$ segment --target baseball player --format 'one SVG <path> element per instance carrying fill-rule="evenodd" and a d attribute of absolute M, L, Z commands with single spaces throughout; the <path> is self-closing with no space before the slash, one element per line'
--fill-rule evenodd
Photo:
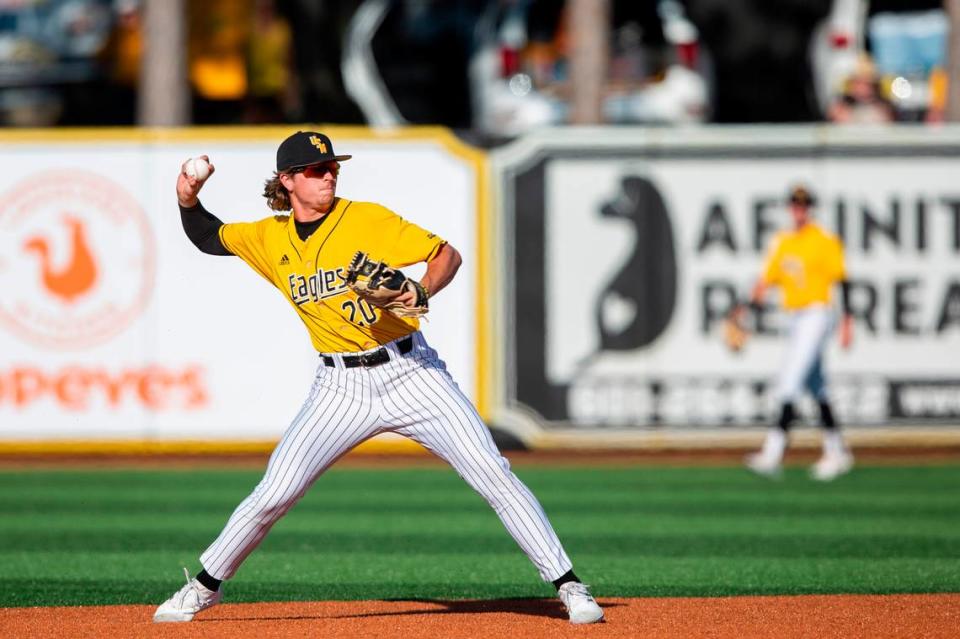
<path fill-rule="evenodd" d="M 266 182 L 264 194 L 271 209 L 293 214 L 271 216 L 254 223 L 223 223 L 200 204 L 198 194 L 205 182 L 188 176 L 183 166 L 176 187 L 183 227 L 190 240 L 204 253 L 238 256 L 278 289 L 305 324 L 319 356 L 315 379 L 305 402 L 272 453 L 263 479 L 234 512 L 219 536 L 200 557 L 203 570 L 157 609 L 153 621 L 190 621 L 196 613 L 221 602 L 221 582 L 231 578 L 272 527 L 335 460 L 375 434 L 390 431 L 409 437 L 449 463 L 490 505 L 544 580 L 553 582 L 573 624 L 602 621 L 602 610 L 572 570 L 572 564 L 539 502 L 511 470 L 476 411 L 420 331 L 417 319 L 361 297 L 348 284 L 348 265 L 359 250 L 397 268 L 426 261 L 426 273 L 419 283 L 398 289 L 391 302 L 401 310 L 424 304 L 451 282 L 461 262 L 460 254 L 447 242 L 378 204 L 348 200 L 335 195 L 340 165 L 352 156 L 336 154 L 329 138 L 321 133 L 300 131 L 286 138 L 278 147 L 275 176 Z"/>
<path fill-rule="evenodd" d="M 760 451 L 747 457 L 746 467 L 759 474 L 773 477 L 780 473 L 783 456 L 788 444 L 788 431 L 796 416 L 795 403 L 805 388 L 817 400 L 823 434 L 823 454 L 810 471 L 815 479 L 828 481 L 852 469 L 853 457 L 844 442 L 828 399 L 823 369 L 823 352 L 835 327 L 835 313 L 831 305 L 834 284 L 842 284 L 843 315 L 839 333 L 841 347 L 848 348 L 852 340 L 852 323 L 846 286 L 843 247 L 839 239 L 811 220 L 811 208 L 816 204 L 813 195 L 804 186 L 796 186 L 789 193 L 788 202 L 794 228 L 778 234 L 773 240 L 761 275 L 752 292 L 751 304 L 758 308 L 770 287 L 777 286 L 781 289 L 783 307 L 789 315 L 787 350 L 776 387 L 776 396 L 780 403 L 780 415 L 777 424 L 769 429 Z"/>

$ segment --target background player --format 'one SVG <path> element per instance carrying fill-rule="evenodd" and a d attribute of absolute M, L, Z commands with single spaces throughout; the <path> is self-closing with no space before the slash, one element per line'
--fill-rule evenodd
<path fill-rule="evenodd" d="M 781 289 L 783 307 L 789 314 L 787 347 L 775 393 L 780 403 L 780 414 L 777 424 L 768 431 L 761 450 L 747 457 L 746 464 L 753 471 L 766 476 L 779 475 L 784 453 L 788 445 L 788 431 L 796 416 L 795 403 L 805 388 L 818 401 L 823 437 L 823 454 L 810 471 L 814 478 L 827 481 L 852 469 L 853 458 L 844 442 L 829 402 L 823 370 L 823 352 L 836 323 L 831 301 L 834 284 L 842 283 L 843 314 L 839 332 L 841 347 L 848 348 L 852 341 L 852 320 L 846 286 L 843 248 L 839 239 L 812 221 L 810 210 L 816 200 L 804 186 L 795 186 L 789 193 L 788 202 L 794 228 L 778 234 L 773 240 L 761 275 L 752 292 L 751 304 L 759 307 L 770 287 L 777 286 Z"/>
<path fill-rule="evenodd" d="M 484 423 L 419 330 L 416 318 L 400 317 L 358 298 L 345 284 L 344 270 L 358 249 L 397 268 L 426 260 L 427 270 L 420 283 L 433 296 L 450 283 L 462 261 L 457 251 L 443 240 L 377 204 L 346 200 L 335 195 L 340 163 L 352 156 L 335 154 L 330 139 L 318 132 L 297 132 L 282 142 L 277 151 L 276 175 L 266 183 L 264 194 L 271 209 L 293 213 L 271 216 L 257 222 L 225 224 L 202 207 L 197 196 L 204 182 L 188 177 L 182 166 L 176 188 L 185 233 L 205 253 L 238 256 L 280 291 L 305 323 L 320 360 L 309 396 L 273 451 L 263 479 L 233 513 L 220 535 L 201 556 L 202 571 L 156 610 L 154 621 L 190 621 L 196 613 L 221 601 L 221 582 L 232 577 L 273 526 L 333 462 L 361 442 L 381 432 L 392 431 L 411 438 L 448 462 L 491 506 L 545 581 L 554 583 L 573 623 L 591 623 L 604 619 L 601 609 L 572 570 L 572 564 L 537 499 L 510 470 L 508 461 L 498 451 Z M 412 307 L 417 294 L 400 292 L 395 300 Z"/>

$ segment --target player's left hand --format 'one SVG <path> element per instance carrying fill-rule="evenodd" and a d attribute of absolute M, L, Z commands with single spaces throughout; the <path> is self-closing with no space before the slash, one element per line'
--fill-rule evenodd
<path fill-rule="evenodd" d="M 409 290 L 404 290 L 400 295 L 395 298 L 394 302 L 408 308 L 412 308 L 417 306 L 418 294 L 416 290 L 411 287 Z"/>

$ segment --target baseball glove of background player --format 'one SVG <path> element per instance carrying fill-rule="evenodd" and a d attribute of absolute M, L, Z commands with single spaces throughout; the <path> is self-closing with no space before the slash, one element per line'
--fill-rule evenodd
<path fill-rule="evenodd" d="M 745 344 L 749 336 L 749 332 L 742 324 L 742 309 L 737 308 L 726 316 L 722 325 L 722 339 L 727 348 L 733 352 L 739 352 Z"/>
<path fill-rule="evenodd" d="M 408 277 L 401 271 L 391 267 L 381 261 L 374 261 L 364 252 L 358 251 L 349 264 L 346 274 L 346 285 L 360 298 L 377 307 L 382 308 L 400 317 L 421 317 L 428 312 L 428 294 L 420 283 Z M 414 306 L 406 306 L 396 299 L 409 290 L 416 293 L 416 300 Z"/>

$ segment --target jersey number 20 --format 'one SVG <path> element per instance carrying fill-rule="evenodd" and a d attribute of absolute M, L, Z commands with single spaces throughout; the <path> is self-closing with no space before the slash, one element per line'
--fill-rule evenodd
<path fill-rule="evenodd" d="M 375 310 L 369 303 L 364 300 L 358 300 L 355 302 L 352 300 L 345 300 L 342 304 L 341 308 L 349 312 L 349 321 L 360 326 L 371 325 L 377 321 L 377 316 Z M 358 318 L 358 309 L 360 316 Z"/>

